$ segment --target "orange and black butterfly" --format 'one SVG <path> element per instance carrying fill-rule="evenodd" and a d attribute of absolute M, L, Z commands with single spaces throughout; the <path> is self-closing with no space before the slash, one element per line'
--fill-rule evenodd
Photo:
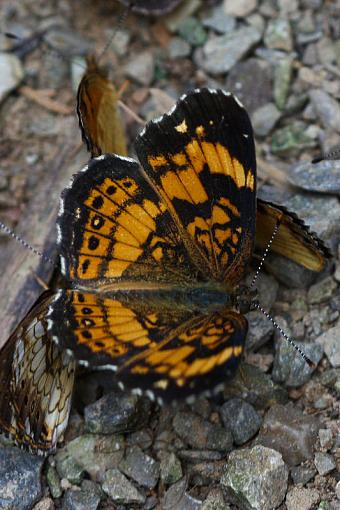
<path fill-rule="evenodd" d="M 141 164 L 132 159 L 111 154 L 102 155 L 90 161 L 63 192 L 57 224 L 60 261 L 63 283 L 55 294 L 50 295 L 26 317 L 0 354 L 1 378 L 12 390 L 7 401 L 0 408 L 0 426 L 22 443 L 42 451 L 53 450 L 61 429 L 50 407 L 44 407 L 45 422 L 50 427 L 48 436 L 44 427 L 34 428 L 41 414 L 42 400 L 33 408 L 25 404 L 42 383 L 41 374 L 47 372 L 61 374 L 58 394 L 48 396 L 54 402 L 60 398 L 65 411 L 69 402 L 69 384 L 73 376 L 73 359 L 81 364 L 112 369 L 120 383 L 137 391 L 144 390 L 152 398 L 166 401 L 207 391 L 213 391 L 235 373 L 243 352 L 248 326 L 244 312 L 251 306 L 253 293 L 243 282 L 251 263 L 255 243 L 266 246 L 276 225 L 281 224 L 272 246 L 273 250 L 315 271 L 322 271 L 329 252 L 292 214 L 277 206 L 256 199 L 256 163 L 252 128 L 247 113 L 235 97 L 221 90 L 200 89 L 183 96 L 169 113 L 149 124 L 137 138 L 135 146 Z M 17 376 L 19 358 L 25 367 L 21 395 Z M 40 373 L 32 371 L 37 351 L 42 364 Z M 45 354 L 56 346 L 58 350 L 58 362 Z"/>
<path fill-rule="evenodd" d="M 108 78 L 108 74 L 104 67 L 99 65 L 93 54 L 87 58 L 87 69 L 78 87 L 77 100 L 77 112 L 80 126 L 83 138 L 92 157 L 98 156 L 105 152 L 116 153 L 124 156 L 127 155 L 127 147 L 124 127 L 120 115 L 118 103 L 120 95 L 113 84 Z"/>

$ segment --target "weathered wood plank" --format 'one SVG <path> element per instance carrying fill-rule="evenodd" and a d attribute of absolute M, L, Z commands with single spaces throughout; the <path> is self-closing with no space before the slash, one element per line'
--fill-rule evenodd
<path fill-rule="evenodd" d="M 24 317 L 43 291 L 42 287 L 38 282 L 39 278 L 45 282 L 49 283 L 55 267 L 34 254 L 13 239 L 11 239 L 1 248 L 0 265 L 1 282 L 0 301 L 0 347 L 5 343 L 10 334 Z M 41 179 L 34 195 L 21 218 L 15 230 L 22 237 L 49 257 L 56 260 L 56 236 L 55 221 L 58 210 L 60 193 L 70 180 L 71 176 L 83 167 L 88 158 L 84 148 L 75 154 L 75 143 L 56 151 L 56 156 L 51 166 L 46 171 Z"/>

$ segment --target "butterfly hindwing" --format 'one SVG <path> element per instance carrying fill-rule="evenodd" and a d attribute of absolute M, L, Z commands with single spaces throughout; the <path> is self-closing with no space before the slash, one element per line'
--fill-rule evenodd
<path fill-rule="evenodd" d="M 49 311 L 50 333 L 58 340 L 60 347 L 72 350 L 79 360 L 92 365 L 109 367 L 117 373 L 117 379 L 131 388 L 140 388 L 154 392 L 166 400 L 211 389 L 228 377 L 234 372 L 241 356 L 247 330 L 247 322 L 245 317 L 233 311 L 223 308 L 223 304 L 214 304 L 217 310 L 213 312 L 207 309 L 207 303 L 191 308 L 182 303 L 180 295 L 175 293 L 161 294 L 158 290 L 149 291 L 119 291 L 108 297 L 76 291 L 60 291 L 52 304 Z M 201 308 L 207 311 L 203 314 Z"/>
<path fill-rule="evenodd" d="M 47 332 L 47 321 L 46 316 L 51 298 L 48 293 L 32 310 L 16 329 L 0 352 L 0 378 L 1 382 L 0 405 L 0 429 L 14 439 L 16 443 L 27 448 L 33 452 L 48 453 L 54 450 L 67 425 L 74 380 L 75 361 L 57 347 Z"/>
<path fill-rule="evenodd" d="M 271 246 L 271 250 L 278 254 L 286 257 L 312 271 L 319 272 L 323 270 L 330 255 L 329 251 L 318 237 L 310 231 L 303 221 L 299 219 L 295 213 L 288 211 L 285 207 L 258 199 L 257 202 L 257 214 L 256 247 L 263 251 L 267 246 L 276 225 L 278 223 L 279 227 Z"/>

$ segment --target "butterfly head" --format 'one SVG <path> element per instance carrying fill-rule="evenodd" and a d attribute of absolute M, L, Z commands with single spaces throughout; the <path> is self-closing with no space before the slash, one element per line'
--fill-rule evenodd
<path fill-rule="evenodd" d="M 256 288 L 248 287 L 242 284 L 238 289 L 237 293 L 235 295 L 235 306 L 242 315 L 256 308 L 257 298 L 258 293 Z"/>

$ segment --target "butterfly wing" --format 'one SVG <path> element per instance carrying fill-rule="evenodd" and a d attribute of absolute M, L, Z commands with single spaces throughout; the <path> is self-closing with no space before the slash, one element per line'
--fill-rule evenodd
<path fill-rule="evenodd" d="M 66 189 L 62 196 L 60 212 L 58 220 L 58 240 L 60 248 L 62 273 L 71 281 L 73 286 L 101 286 L 103 291 L 106 285 L 127 283 L 131 286 L 133 282 L 152 284 L 179 281 L 184 282 L 195 281 L 199 271 L 191 259 L 169 212 L 161 199 L 142 174 L 138 163 L 130 159 L 107 154 L 89 162 L 86 168 L 75 176 L 70 188 Z M 202 279 L 205 271 L 209 277 L 209 269 L 202 266 Z"/>
<path fill-rule="evenodd" d="M 179 306 L 175 295 L 162 296 L 156 292 L 124 291 L 116 292 L 109 298 L 94 294 L 74 291 L 60 291 L 50 307 L 49 315 L 50 333 L 61 346 L 72 350 L 79 361 L 108 368 L 117 372 L 118 379 L 129 387 L 150 390 L 149 395 L 153 392 L 166 400 L 178 398 L 213 388 L 234 373 L 242 353 L 247 330 L 247 321 L 244 316 L 222 307 L 219 311 L 203 314 L 200 309 L 195 310 Z"/>
<path fill-rule="evenodd" d="M 322 271 L 326 264 L 327 259 L 331 256 L 330 252 L 320 239 L 299 219 L 295 213 L 288 211 L 285 207 L 258 199 L 257 202 L 257 211 L 256 248 L 263 251 L 267 246 L 276 225 L 279 221 L 279 228 L 277 233 L 271 246 L 271 250 L 278 254 L 286 257 L 310 270 L 318 272 Z"/>
<path fill-rule="evenodd" d="M 47 333 L 47 322 L 46 315 L 51 298 L 49 294 L 36 306 L 32 310 L 16 329 L 0 352 L 0 377 L 1 383 L 0 406 L 0 430 L 9 435 L 17 444 L 37 453 L 46 454 L 54 450 L 67 425 L 70 408 L 74 379 L 75 363 L 65 352 L 60 352 L 58 348 Z"/>
<path fill-rule="evenodd" d="M 136 148 L 147 174 L 132 160 L 107 155 L 90 163 L 87 169 L 75 177 L 73 182 L 63 195 L 58 224 L 63 274 L 75 283 L 115 281 L 203 281 L 211 279 L 228 282 L 231 290 L 241 279 L 252 253 L 255 230 L 255 155 L 251 126 L 247 114 L 234 97 L 223 92 L 203 89 L 183 97 L 172 111 L 158 121 L 150 122 L 136 141 Z"/>
<path fill-rule="evenodd" d="M 235 97 L 221 90 L 200 89 L 182 97 L 173 109 L 158 120 L 148 124 L 136 141 L 136 150 L 145 171 L 165 203 L 188 246 L 192 243 L 200 257 L 210 268 L 211 276 L 218 281 L 224 280 L 234 286 L 241 278 L 252 254 L 255 230 L 256 180 L 256 161 L 252 129 L 249 118 L 245 110 Z"/>
<path fill-rule="evenodd" d="M 123 156 L 127 155 L 127 150 L 126 139 L 123 125 L 118 108 L 118 102 L 119 96 L 114 86 L 107 77 L 105 72 L 98 66 L 93 55 L 88 60 L 88 67 L 78 87 L 77 100 L 77 110 L 79 122 L 83 138 L 92 157 L 98 156 L 103 153 L 116 153 Z"/>

